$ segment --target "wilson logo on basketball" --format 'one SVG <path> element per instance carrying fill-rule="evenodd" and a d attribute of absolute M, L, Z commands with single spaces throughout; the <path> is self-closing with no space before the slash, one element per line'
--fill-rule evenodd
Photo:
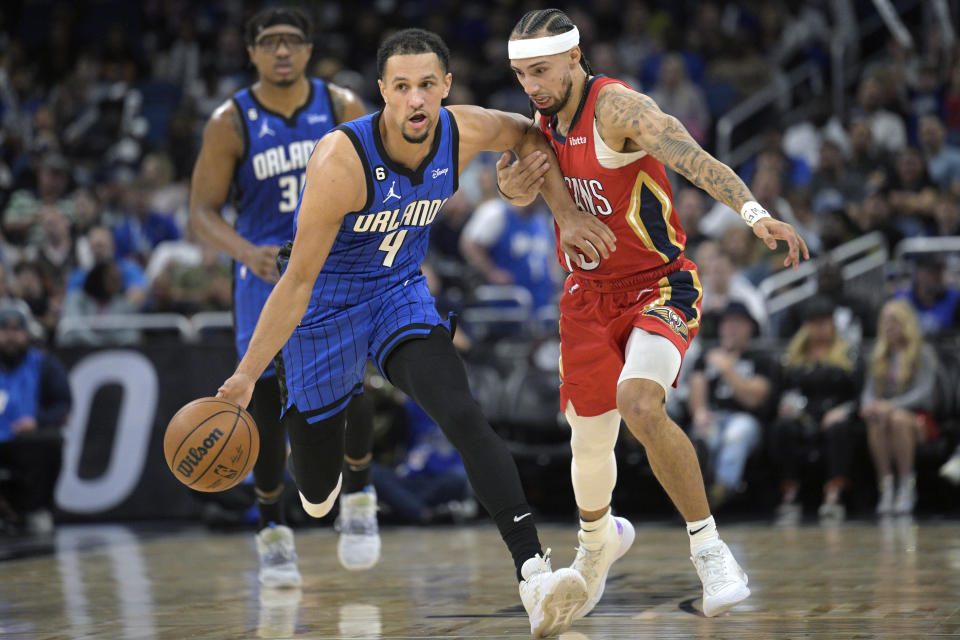
<path fill-rule="evenodd" d="M 191 447 L 178 464 L 177 469 L 181 474 L 189 478 L 202 459 L 206 456 L 208 452 L 214 445 L 224 434 L 219 428 L 215 428 L 203 441 L 201 446 L 196 448 Z"/>

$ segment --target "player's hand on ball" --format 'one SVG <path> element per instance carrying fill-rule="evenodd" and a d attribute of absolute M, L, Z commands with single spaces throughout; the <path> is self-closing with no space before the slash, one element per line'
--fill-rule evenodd
<path fill-rule="evenodd" d="M 250 401 L 256 380 L 245 374 L 235 373 L 222 384 L 218 390 L 216 397 L 226 399 L 246 408 Z"/>
<path fill-rule="evenodd" d="M 544 176 L 550 166 L 547 155 L 541 151 L 535 151 L 523 158 L 511 163 L 512 154 L 508 151 L 502 154 L 496 165 L 497 171 L 497 180 L 500 190 L 509 201 L 526 204 L 533 201 L 544 182 Z"/>
<path fill-rule="evenodd" d="M 796 270 L 799 265 L 801 252 L 804 259 L 809 260 L 809 251 L 803 239 L 790 224 L 770 218 L 763 218 L 755 222 L 752 228 L 755 235 L 765 243 L 770 250 L 775 250 L 777 246 L 777 240 L 783 240 L 787 242 L 789 249 L 788 254 L 784 261 L 784 266 L 791 266 Z"/>
<path fill-rule="evenodd" d="M 267 282 L 276 283 L 280 277 L 276 262 L 280 247 L 275 245 L 264 245 L 255 247 L 250 251 L 243 261 L 245 265 L 259 277 Z"/>

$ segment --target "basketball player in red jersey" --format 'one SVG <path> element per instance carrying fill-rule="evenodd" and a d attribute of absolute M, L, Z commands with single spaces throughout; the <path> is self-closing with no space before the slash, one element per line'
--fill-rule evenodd
<path fill-rule="evenodd" d="M 579 264 L 558 251 L 560 262 L 569 272 L 560 304 L 561 400 L 572 431 L 572 480 L 581 519 L 580 544 L 573 566 L 585 577 L 590 597 L 577 616 L 585 616 L 600 599 L 609 568 L 632 544 L 635 530 L 627 519 L 611 516 L 610 503 L 616 477 L 615 448 L 621 417 L 644 447 L 654 473 L 686 521 L 694 566 L 703 584 L 703 613 L 718 616 L 749 596 L 747 577 L 719 536 L 709 509 L 696 454 L 688 437 L 665 413 L 666 394 L 677 378 L 684 353 L 698 329 L 702 291 L 696 266 L 683 255 L 685 236 L 673 207 L 671 187 L 665 172 L 666 165 L 739 213 L 771 250 L 780 238 L 790 245 L 785 265 L 797 266 L 801 255 L 809 257 L 805 243 L 791 226 L 771 218 L 733 171 L 700 148 L 677 119 L 662 112 L 650 98 L 611 78 L 593 75 L 579 48 L 579 33 L 567 15 L 556 9 L 530 11 L 515 26 L 508 44 L 511 68 L 538 111 L 540 128 L 551 143 L 568 186 L 579 207 L 605 223 L 616 235 L 617 251 L 596 261 L 580 255 Z M 527 157 L 512 165 L 505 155 L 498 164 L 498 184 L 505 199 L 521 205 L 535 197 L 545 157 Z"/>

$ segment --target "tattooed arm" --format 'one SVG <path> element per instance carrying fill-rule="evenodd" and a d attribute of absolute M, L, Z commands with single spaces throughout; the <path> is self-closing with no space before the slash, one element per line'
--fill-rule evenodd
<path fill-rule="evenodd" d="M 678 119 L 661 111 L 652 99 L 623 86 L 611 84 L 600 91 L 595 108 L 597 128 L 602 138 L 611 148 L 624 152 L 645 151 L 738 213 L 745 204 L 755 200 L 751 192 L 733 170 L 709 154 L 692 138 Z M 788 242 L 790 250 L 784 264 L 798 265 L 800 252 L 809 259 L 809 253 L 802 239 L 790 225 L 770 218 L 763 218 L 753 225 L 754 233 L 772 249 L 776 249 L 776 238 Z"/>

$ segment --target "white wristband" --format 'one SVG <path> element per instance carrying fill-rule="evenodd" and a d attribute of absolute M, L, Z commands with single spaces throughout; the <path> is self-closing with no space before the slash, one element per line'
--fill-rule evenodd
<path fill-rule="evenodd" d="M 749 201 L 743 205 L 740 211 L 740 214 L 743 220 L 751 227 L 759 220 L 763 218 L 770 218 L 771 216 L 760 204 L 755 201 Z"/>

